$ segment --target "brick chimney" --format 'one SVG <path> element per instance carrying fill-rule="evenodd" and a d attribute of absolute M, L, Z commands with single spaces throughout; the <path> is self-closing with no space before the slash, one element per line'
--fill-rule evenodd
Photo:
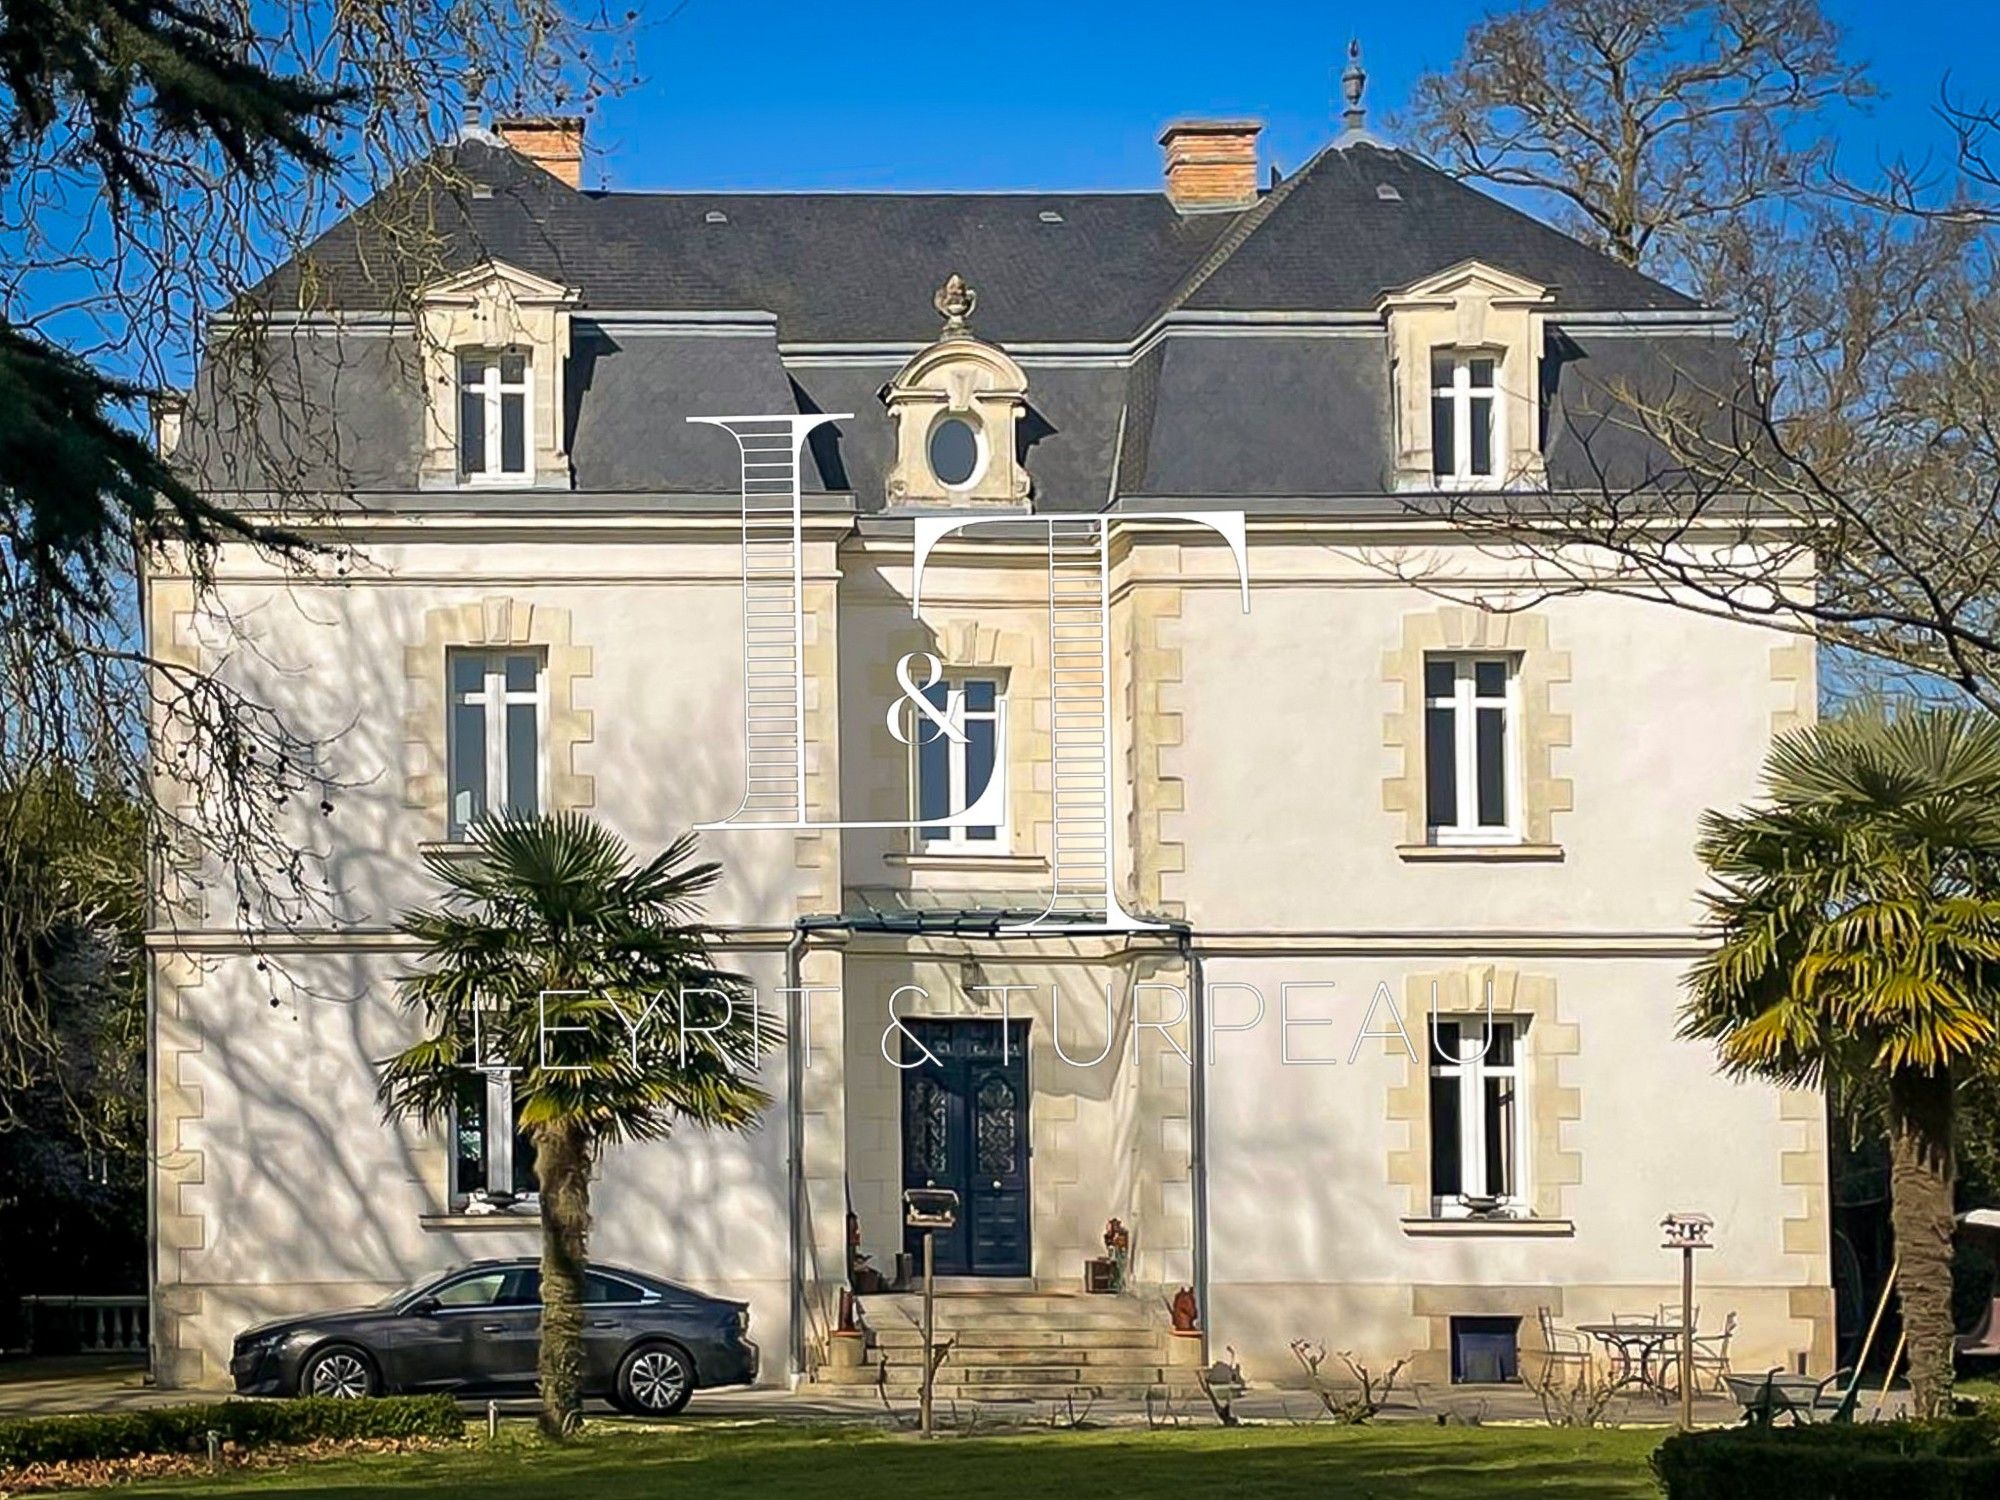
<path fill-rule="evenodd" d="M 539 116 L 496 119 L 493 128 L 509 147 L 573 188 L 580 188 L 585 122 L 581 116 Z"/>
<path fill-rule="evenodd" d="M 1182 212 L 1247 208 L 1257 200 L 1258 162 L 1256 144 L 1263 122 L 1251 120 L 1188 120 L 1169 125 L 1159 140 L 1165 151 L 1166 192 L 1171 204 Z"/>

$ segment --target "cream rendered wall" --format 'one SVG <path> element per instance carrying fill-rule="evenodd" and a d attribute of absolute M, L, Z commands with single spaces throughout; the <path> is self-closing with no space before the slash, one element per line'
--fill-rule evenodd
<path fill-rule="evenodd" d="M 309 953 L 290 956 L 285 965 L 301 987 L 271 1004 L 268 980 L 246 956 L 217 959 L 199 985 L 179 995 L 177 1022 L 167 1033 L 191 1044 L 170 1053 L 176 1086 L 199 1097 L 200 1115 L 181 1124 L 177 1146 L 196 1161 L 194 1171 L 169 1171 L 162 1210 L 188 1225 L 159 1251 L 166 1381 L 191 1386 L 226 1384 L 230 1338 L 252 1323 L 285 1313 L 359 1304 L 457 1261 L 540 1252 L 535 1222 L 443 1218 L 448 1168 L 443 1134 L 380 1119 L 371 1064 L 415 1037 L 391 996 L 401 959 L 386 954 Z M 751 1302 L 753 1331 L 781 1372 L 789 1307 L 781 1057 L 764 1069 L 764 1082 L 781 1100 L 758 1133 L 744 1137 L 692 1134 L 609 1152 L 593 1183 L 593 1254 Z M 782 982 L 773 954 L 737 956 L 761 986 Z"/>
<path fill-rule="evenodd" d="M 1362 1033 L 1389 1031 L 1410 974 L 1465 966 L 1468 960 L 1414 947 L 1406 951 L 1210 956 L 1206 981 L 1256 984 L 1269 1010 L 1256 1032 L 1219 1032 L 1208 1083 L 1211 1336 L 1240 1350 L 1259 1379 L 1287 1377 L 1290 1339 L 1318 1338 L 1387 1361 L 1408 1353 L 1446 1351 L 1425 1316 L 1436 1305 L 1461 1313 L 1506 1312 L 1524 1315 L 1523 1346 L 1536 1345 L 1534 1308 L 1548 1304 L 1563 1323 L 1589 1322 L 1678 1301 L 1678 1257 L 1660 1249 L 1659 1219 L 1669 1211 L 1703 1210 L 1716 1218 L 1716 1246 L 1698 1264 L 1704 1327 L 1737 1310 L 1742 1368 L 1789 1365 L 1823 1335 L 1810 1315 L 1831 1309 L 1796 1295 L 1825 1291 L 1824 1190 L 1785 1180 L 1786 1154 L 1805 1150 L 1823 1164 L 1823 1131 L 1792 1116 L 1778 1091 L 1717 1077 L 1704 1047 L 1674 1037 L 1681 958 L 1536 955 L 1504 959 L 1505 966 L 1553 980 L 1560 1021 L 1576 1028 L 1576 1052 L 1560 1059 L 1559 1087 L 1576 1092 L 1577 1118 L 1561 1126 L 1562 1145 L 1581 1159 L 1580 1179 L 1562 1189 L 1560 1232 L 1524 1234 L 1511 1225 L 1462 1234 L 1412 1222 L 1407 1190 L 1391 1180 L 1394 1153 L 1408 1144 L 1405 1126 L 1391 1120 L 1390 1091 L 1405 1082 L 1407 1062 L 1398 1045 Z M 1217 994 L 1217 1025 L 1245 1024 L 1255 1009 L 1246 991 Z M 1311 985 L 1292 994 L 1291 1065 L 1283 1062 L 1279 1009 L 1283 984 Z M 1820 1253 L 1794 1253 L 1792 1222 L 1818 1218 Z M 1464 1287 L 1519 1293 L 1490 1306 Z M 1426 1043 L 1418 1019 L 1404 1021 L 1419 1057 Z M 1540 1016 L 1528 1024 L 1529 1050 L 1544 1041 Z M 1520 1107 L 1536 1112 L 1536 1080 L 1529 1080 Z M 1369 1014 L 1379 985 L 1392 997 Z M 1528 1173 L 1547 1166 L 1529 1151 Z"/>
<path fill-rule="evenodd" d="M 384 926 L 430 887 L 415 857 L 420 843 L 445 837 L 441 822 L 406 804 L 407 781 L 415 768 L 407 721 L 417 697 L 406 673 L 405 650 L 425 643 L 428 614 L 496 600 L 566 611 L 570 637 L 591 655 L 575 696 L 594 722 L 576 768 L 595 779 L 593 812 L 637 844 L 656 844 L 698 821 L 725 818 L 741 801 L 743 772 L 740 541 L 733 523 L 700 530 L 690 524 L 639 537 L 610 533 L 602 542 L 441 540 L 430 544 L 371 540 L 345 580 L 290 581 L 233 554 L 223 562 L 216 606 L 228 620 L 202 625 L 226 679 L 247 683 L 302 734 L 319 740 L 339 784 L 331 819 L 303 818 L 300 833 L 335 848 L 341 925 Z M 808 878 L 800 873 L 793 840 L 756 832 L 715 834 L 728 876 L 709 903 L 712 920 L 732 924 L 790 922 Z M 820 559 L 816 588 L 830 587 L 831 556 Z M 819 622 L 808 616 L 809 643 Z M 210 915 L 226 927 L 227 910 Z"/>
<path fill-rule="evenodd" d="M 1569 666 L 1548 707 L 1570 723 L 1549 770 L 1570 783 L 1575 808 L 1552 815 L 1560 859 L 1527 863 L 1403 858 L 1404 817 L 1384 809 L 1384 784 L 1403 768 L 1384 725 L 1403 703 L 1383 664 L 1402 642 L 1405 621 L 1474 594 L 1528 605 L 1518 568 L 1465 547 L 1422 560 L 1447 595 L 1406 583 L 1412 561 L 1367 540 L 1252 525 L 1253 618 L 1240 618 L 1219 550 L 1141 542 L 1131 565 L 1133 599 L 1173 595 L 1178 609 L 1148 624 L 1175 670 L 1160 699 L 1176 720 L 1158 757 L 1159 775 L 1180 785 L 1161 817 L 1139 822 L 1166 849 L 1165 897 L 1182 905 L 1206 957 L 1208 983 L 1241 978 L 1260 985 L 1270 1012 L 1255 1037 L 1224 1037 L 1209 1089 L 1211 1331 L 1261 1379 L 1292 1375 L 1286 1342 L 1305 1335 L 1387 1360 L 1418 1351 L 1420 1373 L 1442 1379 L 1448 1313 L 1520 1313 L 1529 1345 L 1539 1303 L 1570 1324 L 1677 1298 L 1677 1259 L 1659 1249 L 1658 1219 L 1670 1209 L 1712 1213 L 1719 1247 L 1701 1261 L 1705 1327 L 1738 1310 L 1743 1367 L 1831 1359 L 1824 1130 L 1817 1099 L 1720 1078 L 1708 1049 L 1674 1038 L 1680 976 L 1697 951 L 1693 840 L 1700 811 L 1749 799 L 1772 728 L 1811 713 L 1810 667 L 1782 637 L 1603 592 L 1531 602 Z M 1578 1179 L 1560 1193 L 1569 1230 L 1557 1235 L 1411 1233 L 1407 1189 L 1392 1183 L 1392 1153 L 1407 1142 L 1389 1093 L 1405 1080 L 1376 1040 L 1347 1055 L 1378 983 L 1402 1006 L 1407 977 L 1490 963 L 1553 984 L 1557 1014 L 1576 1034 L 1557 1071 L 1576 1108 L 1557 1135 Z M 1281 1064 L 1277 986 L 1286 979 L 1334 982 L 1295 999 L 1296 1014 L 1335 1017 L 1335 1027 L 1294 1030 L 1294 1050 L 1334 1051 L 1336 1067 Z M 1251 1002 L 1225 994 L 1218 1007 L 1240 1017 Z"/>
<path fill-rule="evenodd" d="M 1535 605 L 1569 670 L 1549 705 L 1570 727 L 1550 766 L 1574 796 L 1552 819 L 1559 863 L 1435 863 L 1398 856 L 1405 820 L 1384 808 L 1384 784 L 1404 770 L 1383 729 L 1402 697 L 1383 672 L 1411 617 L 1449 607 L 1379 535 L 1252 522 L 1253 614 L 1241 616 L 1223 547 L 1145 532 L 1117 561 L 1116 662 L 1125 887 L 1136 910 L 1184 912 L 1207 953 L 1208 979 L 1258 982 L 1272 1010 L 1256 1037 L 1223 1038 L 1210 1092 L 1210 1324 L 1258 1379 L 1288 1375 L 1287 1340 L 1316 1336 L 1387 1359 L 1416 1349 L 1435 1376 L 1446 1314 L 1556 1306 L 1567 1323 L 1663 1301 L 1674 1271 L 1656 1238 L 1666 1208 L 1703 1208 L 1719 1219 L 1705 1323 L 1738 1309 L 1746 1361 L 1823 1348 L 1828 1332 L 1823 1133 L 1809 1100 L 1718 1079 L 1703 1052 L 1671 1037 L 1677 977 L 1694 951 L 1692 834 L 1698 810 L 1747 797 L 1773 724 L 1811 710 L 1810 663 L 1769 635 L 1599 593 Z M 591 810 L 643 849 L 736 806 L 742 787 L 739 551 L 734 521 L 720 516 L 464 534 L 382 527 L 346 578 L 293 583 L 232 552 L 220 572 L 228 629 L 193 630 L 180 581 L 152 580 L 155 639 L 194 642 L 321 738 L 343 786 L 331 820 L 302 813 L 298 838 L 332 851 L 339 933 L 287 936 L 305 986 L 279 1003 L 234 938 L 226 904 L 181 922 L 176 940 L 207 963 L 161 951 L 155 982 L 161 1372 L 168 1381 L 217 1383 L 230 1334 L 256 1316 L 378 1294 L 386 1282 L 457 1257 L 531 1250 L 529 1232 L 424 1228 L 443 1191 L 442 1143 L 378 1123 L 371 1067 L 404 1033 L 387 984 L 402 961 L 388 926 L 429 888 L 416 849 L 444 831 L 410 803 L 408 647 L 425 641 L 432 612 L 499 599 L 566 612 L 569 642 L 590 652 L 574 705 L 591 717 L 572 769 L 589 780 Z M 882 725 L 897 656 L 913 648 L 1010 671 L 1014 856 L 1006 861 L 911 860 L 905 833 L 719 832 L 707 844 L 729 871 L 710 914 L 736 928 L 759 984 L 775 989 L 792 917 L 840 907 L 857 887 L 1030 896 L 1046 891 L 1047 801 L 1043 550 L 991 538 L 945 548 L 927 574 L 923 624 L 908 618 L 908 546 L 827 525 L 808 552 L 814 810 L 893 818 L 908 808 L 909 757 Z M 1485 961 L 1549 983 L 1577 1046 L 1557 1067 L 1577 1106 L 1558 1138 L 1579 1165 L 1557 1237 L 1413 1235 L 1394 1173 L 1396 1064 L 1375 1041 L 1350 1065 L 1351 1024 L 1298 1034 L 1336 1042 L 1336 1067 L 1278 1063 L 1277 982 L 1330 977 L 1299 1013 L 1358 1019 L 1375 985 Z M 895 1083 L 879 1055 L 883 1002 L 898 983 L 936 981 L 930 1014 L 968 1013 L 966 958 L 991 982 L 1065 986 L 1065 1046 L 1096 1051 L 1097 975 L 1175 979 L 1099 950 L 884 943 L 808 955 L 808 978 L 846 991 L 815 1010 L 804 1099 L 807 1230 L 822 1271 L 839 1267 L 849 1202 L 880 1265 L 893 1260 L 901 1157 Z M 1067 1283 L 1113 1214 L 1134 1225 L 1140 1280 L 1169 1287 L 1193 1275 L 1187 1067 L 1154 1032 L 1132 1068 L 1122 1012 L 1116 1065 L 1069 1077 L 1049 1051 L 1033 1057 L 1036 1275 Z M 595 1251 L 752 1300 L 768 1378 L 783 1378 L 788 1261 L 783 1101 L 752 1137 L 682 1138 L 605 1161 Z M 1424 562 L 1460 591 L 1518 601 L 1519 567 L 1466 548 Z"/>
<path fill-rule="evenodd" d="M 1252 615 L 1238 615 L 1221 548 L 1180 548 L 1181 576 L 1170 553 L 1135 565 L 1134 595 L 1179 589 L 1180 615 L 1166 626 L 1181 649 L 1184 672 L 1169 688 L 1182 713 L 1182 743 L 1162 751 L 1164 769 L 1184 783 L 1189 807 L 1164 825 L 1189 845 L 1189 870 L 1167 884 L 1203 930 L 1481 931 L 1688 932 L 1701 875 L 1692 848 L 1699 812 L 1751 796 L 1775 715 L 1792 709 L 1797 684 L 1775 678 L 1773 656 L 1788 638 L 1601 591 L 1536 604 L 1469 546 L 1433 565 L 1431 572 L 1459 595 L 1516 600 L 1547 621 L 1551 649 L 1569 654 L 1571 679 L 1553 687 L 1553 710 L 1570 718 L 1569 746 L 1554 751 L 1554 774 L 1571 782 L 1576 810 L 1554 815 L 1558 864 L 1422 863 L 1399 858 L 1403 819 L 1383 810 L 1383 785 L 1402 765 L 1384 746 L 1384 719 L 1401 705 L 1401 693 L 1384 680 L 1383 658 L 1401 645 L 1404 617 L 1451 607 L 1440 594 L 1386 578 L 1387 554 L 1325 538 L 1313 543 L 1251 528 Z"/>
<path fill-rule="evenodd" d="M 206 641 L 203 658 L 277 708 L 299 732 L 324 740 L 323 757 L 339 782 L 330 819 L 302 811 L 298 836 L 329 850 L 336 913 L 273 935 L 262 973 L 233 928 L 225 886 L 154 939 L 158 1369 L 168 1384 L 224 1384 L 230 1337 L 249 1322 L 291 1310 L 368 1300 L 411 1276 L 472 1256 L 535 1253 L 533 1228 L 424 1224 L 447 1206 L 443 1135 L 383 1123 L 374 1100 L 374 1066 L 412 1034 L 392 991 L 407 952 L 390 931 L 399 912 L 430 894 L 417 849 L 446 831 L 405 798 L 412 765 L 405 649 L 425 642 L 428 613 L 497 599 L 567 612 L 570 640 L 590 653 L 574 697 L 592 719 L 573 769 L 590 780 L 592 812 L 645 853 L 695 821 L 728 815 L 742 795 L 739 547 L 734 524 L 659 527 L 640 550 L 629 536 L 503 540 L 374 538 L 348 576 L 289 583 L 237 552 L 221 561 L 216 621 L 198 629 L 186 618 L 184 582 L 152 578 L 154 637 Z M 751 1301 L 768 1377 L 783 1380 L 789 1311 L 783 1056 L 765 1068 L 777 1101 L 757 1132 L 741 1136 L 688 1135 L 607 1155 L 594 1196 L 594 1253 Z M 817 841 L 779 832 L 710 836 L 729 873 L 709 912 L 739 933 L 737 960 L 767 995 L 783 984 L 781 945 L 796 913 L 824 906 Z M 831 556 L 821 547 L 810 559 L 809 602 L 830 598 Z M 812 602 L 808 650 L 831 656 L 831 614 Z M 832 774 L 832 751 L 814 757 L 814 774 Z"/>

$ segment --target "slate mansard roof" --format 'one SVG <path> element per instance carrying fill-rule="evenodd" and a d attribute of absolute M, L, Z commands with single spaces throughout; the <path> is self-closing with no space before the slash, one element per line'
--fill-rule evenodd
<path fill-rule="evenodd" d="M 1388 343 L 1373 315 L 1383 294 L 1473 258 L 1550 288 L 1564 355 L 1548 400 L 1551 477 L 1562 484 L 1565 412 L 1586 408 L 1594 376 L 1723 379 L 1735 358 L 1724 329 L 1688 298 L 1402 152 L 1367 141 L 1334 145 L 1244 210 L 1181 214 L 1162 193 L 636 193 L 576 191 L 504 148 L 468 139 L 456 162 L 474 191 L 435 195 L 445 274 L 497 259 L 578 290 L 567 419 L 576 491 L 724 495 L 736 487 L 728 445 L 684 417 L 759 409 L 853 412 L 816 451 L 816 485 L 879 509 L 891 432 L 877 393 L 910 354 L 939 334 L 932 293 L 954 271 L 979 293 L 972 329 L 1025 363 L 1030 411 L 1021 437 L 1038 507 L 1095 509 L 1113 498 L 1342 497 L 1385 493 L 1391 461 Z M 415 489 L 422 402 L 410 340 L 360 334 L 351 315 L 344 330 L 321 318 L 276 361 L 266 408 L 291 389 L 334 398 L 307 481 L 363 493 Z M 251 294 L 275 312 L 381 314 L 409 299 L 360 215 L 343 222 Z M 217 489 L 283 488 L 264 462 L 233 437 L 212 379 L 196 386 L 190 451 Z M 1595 484 L 1606 467 L 1642 461 L 1599 434 L 1578 477 Z"/>

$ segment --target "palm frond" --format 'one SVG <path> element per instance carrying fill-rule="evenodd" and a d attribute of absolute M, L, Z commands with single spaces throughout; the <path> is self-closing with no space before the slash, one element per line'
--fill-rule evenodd
<path fill-rule="evenodd" d="M 698 861 L 696 836 L 685 833 L 640 865 L 624 842 L 589 818 L 567 813 L 548 817 L 493 819 L 470 830 L 471 851 L 432 856 L 427 863 L 443 888 L 441 904 L 405 913 L 398 928 L 421 944 L 420 958 L 399 985 L 405 1005 L 422 1020 L 423 1038 L 384 1064 L 379 1094 L 385 1111 L 433 1121 L 446 1115 L 470 1067 L 483 1062 L 511 1069 L 522 1129 L 579 1123 L 597 1143 L 663 1137 L 680 1123 L 727 1130 L 751 1130 L 771 1100 L 756 1071 L 783 1044 L 782 1024 L 758 1002 L 749 978 L 716 962 L 713 931 L 701 922 L 703 900 L 722 879 L 719 863 Z"/>
<path fill-rule="evenodd" d="M 1766 763 L 1767 804 L 1732 813 L 1710 812 L 1701 820 L 1697 849 L 1714 882 L 1703 895 L 1704 923 L 1716 945 L 1687 975 L 1682 1033 L 1716 1042 L 1725 1067 L 1800 1083 L 1859 1077 L 1870 1070 L 1956 1069 L 1982 1056 L 2000 1033 L 2000 720 L 1931 706 L 1894 712 L 1872 707 L 1779 738 Z"/>

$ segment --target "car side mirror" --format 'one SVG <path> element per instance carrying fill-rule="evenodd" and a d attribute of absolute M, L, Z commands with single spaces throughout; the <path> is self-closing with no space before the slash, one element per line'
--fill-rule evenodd
<path fill-rule="evenodd" d="M 435 1296 L 425 1295 L 410 1305 L 409 1311 L 412 1316 L 428 1317 L 434 1314 L 441 1305 Z"/>

